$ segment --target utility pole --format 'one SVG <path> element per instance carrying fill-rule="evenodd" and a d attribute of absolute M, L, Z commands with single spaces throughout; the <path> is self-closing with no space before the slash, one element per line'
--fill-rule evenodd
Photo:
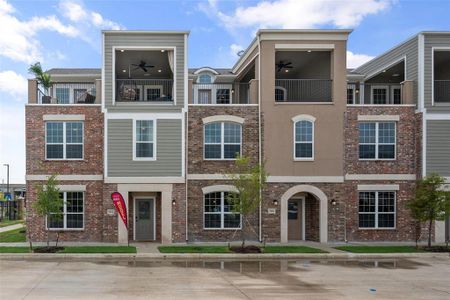
<path fill-rule="evenodd" d="M 7 192 L 9 195 L 9 164 L 5 164 L 3 165 L 7 167 Z"/>

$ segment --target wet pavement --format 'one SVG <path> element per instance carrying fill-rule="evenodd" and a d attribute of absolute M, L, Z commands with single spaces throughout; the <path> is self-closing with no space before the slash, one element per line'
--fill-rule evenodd
<path fill-rule="evenodd" d="M 444 258 L 360 260 L 275 260 L 251 261 L 213 260 L 191 261 L 153 261 L 142 259 L 117 259 L 111 260 L 88 259 L 53 262 L 35 260 L 0 260 L 0 299 L 213 299 L 450 299 L 450 258 Z"/>

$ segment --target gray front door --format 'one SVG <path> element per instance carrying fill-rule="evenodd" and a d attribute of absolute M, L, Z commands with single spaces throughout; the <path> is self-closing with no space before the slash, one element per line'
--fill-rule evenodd
<path fill-rule="evenodd" d="M 155 220 L 154 219 L 154 199 L 150 198 L 139 198 L 135 200 L 135 240 L 140 241 L 151 240 L 155 240 L 154 233 Z"/>

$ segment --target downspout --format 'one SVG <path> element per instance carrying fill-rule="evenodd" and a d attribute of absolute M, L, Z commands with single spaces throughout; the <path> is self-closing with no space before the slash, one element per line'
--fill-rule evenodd
<path fill-rule="evenodd" d="M 185 187 L 185 240 L 188 244 L 188 180 L 187 176 L 188 172 L 188 153 L 187 149 L 188 145 L 188 103 L 189 99 L 188 80 L 189 82 L 188 75 L 188 65 L 187 61 L 188 57 L 187 50 L 188 52 L 188 36 L 186 33 L 184 36 L 184 69 L 184 89 L 185 93 L 184 98 L 184 114 L 185 118 L 184 122 L 183 131 L 185 135 L 184 138 L 185 143 L 184 144 L 184 155 L 185 159 L 184 164 Z"/>
<path fill-rule="evenodd" d="M 261 145 L 262 140 L 261 127 L 262 127 L 261 116 L 261 62 L 261 56 L 260 37 L 259 32 L 257 36 L 258 50 L 258 125 L 259 131 L 258 129 L 258 134 L 259 160 L 259 164 L 261 167 L 262 163 L 262 143 Z M 259 241 L 262 242 L 262 190 L 260 187 L 260 192 L 259 190 L 261 200 L 259 206 Z"/>

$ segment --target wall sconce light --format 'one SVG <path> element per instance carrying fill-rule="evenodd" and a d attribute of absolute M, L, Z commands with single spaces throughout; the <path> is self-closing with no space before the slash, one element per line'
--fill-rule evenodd
<path fill-rule="evenodd" d="M 273 205 L 278 206 L 278 200 L 274 199 L 276 200 L 273 200 Z"/>
<path fill-rule="evenodd" d="M 358 94 L 359 94 L 359 90 L 355 90 L 355 93 Z"/>
<path fill-rule="evenodd" d="M 173 206 L 176 205 L 176 200 L 172 200 L 172 204 Z"/>
<path fill-rule="evenodd" d="M 335 199 L 332 199 L 331 201 L 331 205 L 335 206 L 337 203 Z"/>

